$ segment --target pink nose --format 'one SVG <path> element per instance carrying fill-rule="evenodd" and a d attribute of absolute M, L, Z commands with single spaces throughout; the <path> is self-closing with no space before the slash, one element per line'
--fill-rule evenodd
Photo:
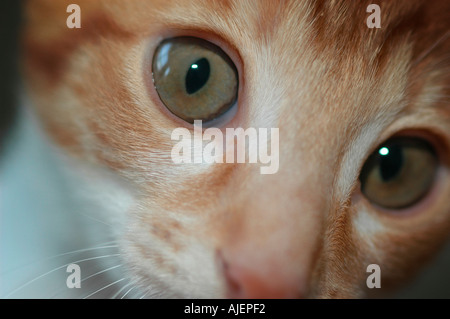
<path fill-rule="evenodd" d="M 253 264 L 251 268 L 243 265 L 238 265 L 237 262 L 230 262 L 222 258 L 224 273 L 227 289 L 227 298 L 244 299 L 262 299 L 301 298 L 300 284 L 298 278 L 290 278 L 283 271 L 283 269 L 272 269 L 266 265 Z"/>

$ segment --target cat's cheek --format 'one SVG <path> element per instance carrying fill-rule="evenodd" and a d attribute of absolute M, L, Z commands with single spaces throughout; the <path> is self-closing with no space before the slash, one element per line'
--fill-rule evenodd
<path fill-rule="evenodd" d="M 187 226 L 182 220 L 178 220 L 169 212 L 142 203 L 135 206 L 128 214 L 127 228 L 121 242 L 121 252 L 129 277 L 134 286 L 148 298 L 217 298 L 224 297 L 223 284 L 216 261 L 215 251 L 201 241 L 198 237 L 186 230 Z"/>
<path fill-rule="evenodd" d="M 442 195 L 449 191 L 448 183 L 444 182 L 437 188 L 436 192 L 417 207 L 414 213 L 403 212 L 397 215 L 391 211 L 382 210 L 372 205 L 365 198 L 355 195 L 353 203 L 357 212 L 353 218 L 354 228 L 360 239 L 365 243 L 364 253 L 367 265 L 376 264 L 380 266 L 382 286 L 376 293 L 391 293 L 393 289 L 398 288 L 409 278 L 418 272 L 424 265 L 440 248 L 450 230 L 450 205 L 444 199 Z M 374 294 L 373 290 L 367 290 L 368 294 Z"/>

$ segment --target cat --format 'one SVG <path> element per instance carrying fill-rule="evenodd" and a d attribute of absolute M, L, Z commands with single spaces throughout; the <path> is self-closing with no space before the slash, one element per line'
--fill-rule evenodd
<path fill-rule="evenodd" d="M 450 228 L 450 26 L 448 1 L 343 1 L 151 0 L 79 0 L 81 28 L 67 27 L 69 1 L 38 0 L 25 2 L 22 56 L 26 107 L 8 159 L 12 183 L 22 196 L 16 198 L 4 187 L 5 215 L 2 225 L 2 297 L 233 298 L 360 298 L 387 294 L 415 276 L 445 244 Z M 171 157 L 173 130 L 181 127 L 192 131 L 194 118 L 218 128 L 279 128 L 279 168 L 275 174 L 260 175 L 259 163 L 174 163 Z M 68 264 L 79 265 L 81 273 L 81 288 L 70 288 Z M 371 28 L 367 23 L 370 3 L 380 7 L 380 28 Z M 15 182 L 19 174 L 28 182 Z"/>

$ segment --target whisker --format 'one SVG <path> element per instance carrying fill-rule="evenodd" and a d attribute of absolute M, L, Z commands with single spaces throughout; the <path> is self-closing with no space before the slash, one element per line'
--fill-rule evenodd
<path fill-rule="evenodd" d="M 134 286 L 130 288 L 120 299 L 124 299 L 125 297 L 126 296 L 127 296 L 129 292 L 133 290 L 133 289 L 137 287 Z"/>
<path fill-rule="evenodd" d="M 102 220 L 95 218 L 90 215 L 83 212 L 78 212 L 79 214 L 84 216 L 87 217 L 87 218 L 102 224 L 107 226 L 112 227 L 112 225 Z"/>
<path fill-rule="evenodd" d="M 94 247 L 75 250 L 59 254 L 41 259 L 42 260 L 33 261 L 29 263 L 20 266 L 12 270 L 8 270 L 8 271 L 2 273 L 2 277 L 3 276 L 7 274 L 11 271 L 17 270 L 24 267 L 29 266 L 36 263 L 40 263 L 46 261 L 60 257 L 61 257 L 72 254 L 101 249 L 112 248 L 116 248 L 120 246 L 116 245 L 109 245 L 111 242 L 111 244 L 115 242 L 117 241 L 110 241 L 108 242 L 100 244 L 105 246 Z"/>
<path fill-rule="evenodd" d="M 119 265 L 113 266 L 108 268 L 104 270 L 102 270 L 87 277 L 81 280 L 80 282 L 82 282 L 88 279 L 100 274 L 108 271 L 119 267 L 123 265 L 120 264 Z"/>
<path fill-rule="evenodd" d="M 98 275 L 105 272 L 112 270 L 121 266 L 122 266 L 120 263 L 119 265 L 113 266 L 103 270 L 99 271 L 98 272 L 93 274 L 86 277 L 81 280 L 80 279 L 80 284 L 88 279 Z M 57 291 L 51 298 L 54 298 L 57 294 L 63 290 L 64 289 L 61 289 Z"/>
<path fill-rule="evenodd" d="M 148 289 L 146 293 L 139 298 L 140 299 L 142 299 L 152 290 Z"/>
<path fill-rule="evenodd" d="M 118 280 L 99 289 L 85 297 L 82 299 L 86 299 L 103 290 L 109 287 L 122 281 L 126 279 L 127 278 L 122 278 Z"/>
<path fill-rule="evenodd" d="M 128 282 L 128 283 L 124 285 L 121 289 L 112 296 L 111 299 L 116 299 L 121 292 L 128 287 L 133 284 L 132 282 Z"/>
<path fill-rule="evenodd" d="M 36 281 L 48 275 L 73 263 L 79 263 L 87 261 L 99 259 L 104 258 L 120 256 L 120 254 L 112 254 L 110 255 L 106 255 L 93 257 L 79 260 L 72 262 L 66 264 L 53 269 L 43 274 L 38 276 L 15 289 L 11 292 L 4 297 L 7 298 Z"/>

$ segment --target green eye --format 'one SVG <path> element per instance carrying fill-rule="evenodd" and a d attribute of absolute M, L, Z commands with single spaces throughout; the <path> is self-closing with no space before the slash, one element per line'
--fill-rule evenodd
<path fill-rule="evenodd" d="M 381 207 L 389 209 L 400 209 L 410 207 L 417 203 L 427 195 L 431 188 L 435 179 L 439 163 L 437 155 L 431 144 L 424 140 L 419 138 L 405 137 L 396 137 L 389 140 L 378 148 L 369 158 L 363 167 L 360 177 L 361 186 L 361 190 L 368 200 Z"/>
<path fill-rule="evenodd" d="M 235 66 L 229 57 L 217 46 L 207 41 L 198 38 L 188 37 L 179 37 L 165 40 L 158 46 L 153 59 L 153 78 L 155 87 L 161 100 L 168 110 L 180 118 L 190 123 L 198 120 L 209 121 L 217 118 L 229 111 L 237 101 L 238 83 L 238 74 Z"/>

